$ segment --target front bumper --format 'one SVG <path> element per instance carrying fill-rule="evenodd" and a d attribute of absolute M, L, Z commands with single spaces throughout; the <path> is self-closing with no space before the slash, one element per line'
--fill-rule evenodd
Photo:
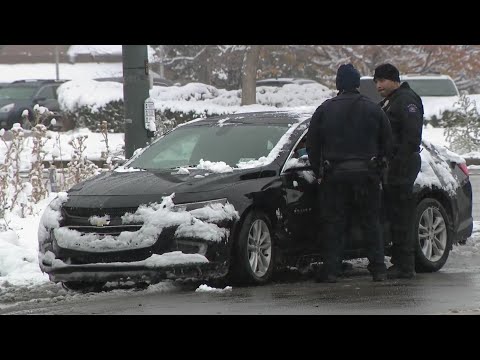
<path fill-rule="evenodd" d="M 64 267 L 54 268 L 43 265 L 44 270 L 48 273 L 51 281 L 58 282 L 75 281 L 96 282 L 119 281 L 141 281 L 156 282 L 168 279 L 182 279 L 193 278 L 205 280 L 224 277 L 228 271 L 228 261 L 219 263 L 187 264 L 181 264 L 172 266 L 158 267 L 154 269 L 144 266 L 124 264 L 122 265 L 100 264 L 68 265 Z"/>
<path fill-rule="evenodd" d="M 153 245 L 149 247 L 117 251 L 99 252 L 91 252 L 68 249 L 59 246 L 52 230 L 49 239 L 41 248 L 39 259 L 41 270 L 49 275 L 51 281 L 57 282 L 72 281 L 98 282 L 111 281 L 148 281 L 155 282 L 167 279 L 183 279 L 187 278 L 208 279 L 224 277 L 228 273 L 229 261 L 229 239 L 224 239 L 220 242 L 213 242 L 198 238 L 178 238 L 174 236 L 176 227 L 164 229 L 164 230 Z M 201 255 L 209 262 L 190 262 L 151 266 L 147 266 L 145 262 L 153 255 L 163 255 L 174 252 Z M 45 253 L 49 251 L 54 254 L 55 260 L 45 257 Z"/>
<path fill-rule="evenodd" d="M 10 123 L 9 125 L 9 113 L 0 113 L 0 130 L 1 128 L 6 129 L 10 129 L 11 125 Z"/>

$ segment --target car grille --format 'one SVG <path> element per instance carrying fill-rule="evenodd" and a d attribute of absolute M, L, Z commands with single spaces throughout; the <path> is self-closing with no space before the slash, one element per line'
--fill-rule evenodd
<path fill-rule="evenodd" d="M 88 218 L 92 216 L 103 216 L 108 215 L 112 218 L 119 218 L 127 213 L 135 213 L 137 209 L 136 207 L 114 208 L 82 208 L 68 207 L 64 207 L 63 209 L 65 213 L 68 217 L 75 217 Z"/>
<path fill-rule="evenodd" d="M 117 236 L 122 232 L 126 231 L 133 232 L 140 230 L 141 225 L 134 225 L 112 226 L 104 226 L 100 227 L 94 226 L 84 226 L 80 225 L 80 226 L 71 225 L 66 227 L 70 229 L 78 231 L 82 233 L 94 233 L 102 235 L 106 235 Z"/>

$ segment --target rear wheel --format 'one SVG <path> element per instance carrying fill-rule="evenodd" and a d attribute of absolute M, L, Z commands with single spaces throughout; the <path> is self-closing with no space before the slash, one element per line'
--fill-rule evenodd
<path fill-rule="evenodd" d="M 273 237 L 269 218 L 262 212 L 258 210 L 253 210 L 247 214 L 243 222 L 235 243 L 232 262 L 229 274 L 234 281 L 239 283 L 258 284 L 262 284 L 268 282 L 271 278 L 273 271 L 274 263 L 273 258 L 274 254 Z"/>
<path fill-rule="evenodd" d="M 447 260 L 452 244 L 452 236 L 450 221 L 446 211 L 440 202 L 434 199 L 426 198 L 421 201 L 417 206 L 415 217 L 416 251 L 415 259 L 417 272 L 435 272 L 441 269 Z"/>

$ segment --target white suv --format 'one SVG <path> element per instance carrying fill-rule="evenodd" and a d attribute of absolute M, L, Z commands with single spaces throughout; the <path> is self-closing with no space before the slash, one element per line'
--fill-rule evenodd
<path fill-rule="evenodd" d="M 410 86 L 422 99 L 426 119 L 430 119 L 433 115 L 440 116 L 443 111 L 452 108 L 454 103 L 458 100 L 460 93 L 455 83 L 451 77 L 447 75 L 435 74 L 422 75 L 418 74 L 409 74 L 400 76 L 400 80 L 408 82 Z M 360 93 L 369 97 L 374 101 L 378 103 L 382 100 L 376 89 L 372 76 L 363 76 L 360 81 Z"/>

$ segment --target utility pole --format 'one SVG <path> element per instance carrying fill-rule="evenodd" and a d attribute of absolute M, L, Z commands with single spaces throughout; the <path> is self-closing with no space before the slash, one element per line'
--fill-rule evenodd
<path fill-rule="evenodd" d="M 124 80 L 123 86 L 125 117 L 125 158 L 129 158 L 133 155 L 134 151 L 147 145 L 148 141 L 147 129 L 145 127 L 144 113 L 145 101 L 149 96 L 149 91 L 150 83 L 149 78 L 147 45 L 122 45 L 123 73 Z"/>
<path fill-rule="evenodd" d="M 56 80 L 59 80 L 59 50 L 58 45 L 55 45 L 55 55 L 56 73 Z"/>
<path fill-rule="evenodd" d="M 160 69 L 159 74 L 161 78 L 164 78 L 164 58 L 165 56 L 164 45 L 159 45 L 158 50 L 159 48 L 160 64 Z"/>

